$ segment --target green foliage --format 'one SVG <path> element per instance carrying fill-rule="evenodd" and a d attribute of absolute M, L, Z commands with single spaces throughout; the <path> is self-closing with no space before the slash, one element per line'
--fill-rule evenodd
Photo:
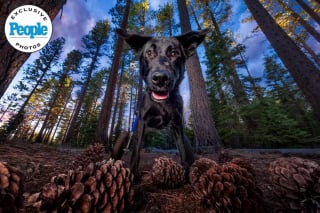
<path fill-rule="evenodd" d="M 173 4 L 168 2 L 169 3 L 167 3 L 154 12 L 154 15 L 157 21 L 157 25 L 155 27 L 155 31 L 156 31 L 158 35 L 165 36 L 173 36 L 173 32 L 177 31 L 178 26 L 175 21 L 174 16 L 174 8 Z"/>
<path fill-rule="evenodd" d="M 106 52 L 106 44 L 110 31 L 110 24 L 108 20 L 104 20 L 106 21 L 98 21 L 91 31 L 81 39 L 86 50 L 85 55 L 85 56 L 91 59 L 95 57 L 100 56 L 105 50 Z"/>
<path fill-rule="evenodd" d="M 307 145 L 306 142 L 311 141 L 311 134 L 304 130 L 299 127 L 299 123 L 294 119 L 289 117 L 288 112 L 273 98 L 263 98 L 263 99 L 254 101 L 253 103 L 243 108 L 243 113 L 249 114 L 256 121 L 257 126 L 254 132 L 249 135 L 247 139 L 248 143 L 251 143 L 255 146 L 264 147 L 301 147 Z"/>
<path fill-rule="evenodd" d="M 128 24 L 127 28 L 133 31 L 148 34 L 152 34 L 154 29 L 154 27 L 151 22 L 153 19 L 152 14 L 154 13 L 150 7 L 149 0 L 137 0 L 133 2 L 132 3 L 130 10 L 130 15 L 128 20 Z"/>
<path fill-rule="evenodd" d="M 230 64 L 230 58 L 239 69 L 244 67 L 243 61 L 237 57 L 243 50 L 243 46 L 233 46 L 230 37 L 213 34 L 210 38 L 210 42 L 207 49 L 208 57 L 207 83 L 208 93 L 218 132 L 226 147 L 292 147 L 313 146 L 320 145 L 317 136 L 320 130 L 316 126 L 317 121 L 312 116 L 308 116 L 310 108 L 287 70 L 277 61 L 278 59 L 276 55 L 265 57 L 265 88 L 261 89 L 256 86 L 258 79 L 254 79 L 247 75 L 243 82 L 250 83 L 246 87 L 248 94 L 252 94 L 250 102 L 246 103 L 239 102 L 236 96 L 233 83 L 230 79 L 234 79 Z M 265 91 L 264 95 L 261 91 Z"/>
<path fill-rule="evenodd" d="M 73 140 L 74 145 L 83 147 L 93 143 L 94 138 L 98 119 L 97 102 L 102 93 L 102 86 L 106 83 L 106 78 L 109 74 L 109 70 L 105 68 L 94 74 L 89 84 L 88 88 L 79 117 L 76 126 L 77 126 L 76 131 L 76 136 Z"/>
<path fill-rule="evenodd" d="M 164 129 L 160 130 L 149 130 L 146 132 L 145 139 L 145 146 L 148 147 L 153 147 L 163 149 L 175 148 L 175 143 L 172 141 L 169 129 L 167 128 Z"/>

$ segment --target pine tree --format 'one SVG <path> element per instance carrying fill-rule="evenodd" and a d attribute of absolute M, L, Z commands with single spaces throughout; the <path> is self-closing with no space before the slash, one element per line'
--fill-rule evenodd
<path fill-rule="evenodd" d="M 6 40 L 5 35 L 2 30 L 0 37 L 0 56 L 1 54 L 0 63 L 0 98 L 1 98 L 9 85 L 23 64 L 28 58 L 31 55 L 28 53 L 23 53 L 13 48 Z M 45 0 L 32 0 L 27 2 L 29 4 L 36 5 L 40 7 L 46 11 L 51 19 L 52 21 L 66 2 L 66 0 L 62 0 L 52 1 L 49 2 Z M 5 22 L 5 17 L 8 17 L 9 13 L 14 9 L 18 7 L 26 4 L 26 0 L 16 0 L 14 1 L 1 1 L 0 17 L 4 17 L 0 19 L 0 26 L 4 26 Z"/>
<path fill-rule="evenodd" d="M 175 22 L 174 15 L 174 7 L 172 3 L 166 3 L 165 5 L 160 8 L 159 9 L 159 10 L 155 12 L 154 16 L 156 17 L 157 23 L 155 27 L 155 31 L 158 32 L 156 33 L 162 36 L 169 36 L 169 37 L 173 36 L 173 32 L 175 32 L 176 31 L 178 26 L 177 25 Z"/>
<path fill-rule="evenodd" d="M 38 133 L 36 141 L 40 142 L 41 141 L 43 140 L 44 135 L 44 131 L 47 126 L 49 119 L 51 119 L 53 113 L 54 107 L 56 107 L 58 101 L 61 96 L 67 96 L 66 92 L 72 85 L 67 82 L 71 80 L 68 78 L 72 71 L 75 72 L 77 71 L 80 65 L 81 60 L 82 56 L 81 52 L 77 50 L 74 50 L 69 53 L 68 53 L 67 57 L 64 62 L 62 68 L 62 70 L 57 72 L 55 76 L 56 77 L 58 78 L 57 86 L 55 87 L 55 91 L 53 91 L 52 97 L 48 105 L 48 111 L 45 116 L 45 118 L 40 129 L 39 133 Z"/>
<path fill-rule="evenodd" d="M 23 103 L 15 117 L 17 117 L 17 120 L 21 120 L 22 114 L 24 114 L 25 108 L 29 102 L 30 99 L 37 89 L 45 82 L 49 75 L 48 74 L 52 67 L 58 63 L 61 55 L 63 46 L 65 42 L 64 38 L 59 38 L 48 43 L 40 52 L 39 58 L 34 61 L 34 63 L 29 66 L 24 72 L 24 76 L 22 80 L 28 82 L 28 86 L 31 87 L 29 93 Z M 10 131 L 15 130 L 19 127 L 17 126 L 10 126 Z M 19 122 L 14 122 L 11 123 L 19 126 Z"/>
<path fill-rule="evenodd" d="M 72 139 L 75 135 L 74 134 L 76 122 L 78 119 L 79 114 L 83 104 L 92 76 L 94 72 L 97 67 L 98 61 L 100 57 L 106 50 L 106 44 L 109 34 L 110 26 L 108 21 L 99 21 L 87 35 L 83 37 L 82 41 L 85 48 L 84 56 L 88 61 L 88 66 L 84 67 L 84 72 L 83 74 L 85 78 L 80 92 L 74 112 L 69 125 L 68 130 L 64 139 L 65 142 L 70 143 Z"/>
<path fill-rule="evenodd" d="M 213 145 L 216 151 L 220 150 L 222 148 L 222 144 L 219 136 L 215 127 L 213 118 L 212 114 L 210 110 L 208 97 L 206 93 L 205 83 L 202 74 L 199 59 L 196 53 L 195 55 L 189 58 L 186 64 L 187 68 L 191 97 L 191 108 L 193 117 L 194 125 L 195 136 L 197 143 L 202 146 Z M 177 0 L 179 12 L 181 31 L 185 33 L 191 30 L 190 20 L 185 0 Z"/>
<path fill-rule="evenodd" d="M 75 136 L 76 136 L 74 145 L 80 146 L 82 147 L 94 143 L 94 138 L 100 110 L 100 104 L 98 100 L 100 99 L 103 92 L 104 85 L 106 84 L 108 75 L 110 70 L 105 68 L 103 68 L 97 72 L 93 75 L 88 87 L 87 93 L 83 103 L 82 109 L 81 110 L 76 124 L 77 128 L 75 131 Z"/>
<path fill-rule="evenodd" d="M 120 63 L 121 54 L 123 46 L 123 38 L 118 38 L 116 45 L 110 73 L 109 76 L 104 98 L 102 103 L 102 107 L 101 112 L 98 118 L 98 123 L 96 132 L 95 136 L 95 140 L 97 143 L 101 143 L 105 145 L 105 147 L 109 147 L 108 142 L 108 134 L 109 124 L 113 102 L 115 89 L 116 84 L 118 75 L 118 71 Z M 126 29 L 130 10 L 131 0 L 127 0 L 122 19 L 120 28 Z"/>
<path fill-rule="evenodd" d="M 320 25 L 320 16 L 306 3 L 302 0 L 296 0 L 296 1 L 303 9 L 303 10 L 307 12 L 312 19 L 314 19 L 314 22 L 315 20 L 317 24 Z"/>
<path fill-rule="evenodd" d="M 276 24 L 274 20 L 258 0 L 245 0 L 245 3 L 260 27 L 281 59 L 284 64 L 287 68 L 295 81 L 311 105 L 319 120 L 320 118 L 320 76 L 320 72 L 318 68 L 313 64 L 299 48 L 281 28 Z"/>

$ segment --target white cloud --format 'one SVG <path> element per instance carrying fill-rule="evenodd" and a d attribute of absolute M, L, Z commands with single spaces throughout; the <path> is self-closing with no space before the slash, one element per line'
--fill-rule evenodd
<path fill-rule="evenodd" d="M 258 24 L 254 21 L 251 22 L 243 23 L 240 24 L 238 29 L 235 32 L 235 37 L 237 41 L 238 42 L 246 46 L 246 50 L 245 55 L 247 58 L 248 66 L 250 71 L 253 76 L 257 77 L 261 77 L 263 74 L 263 58 L 267 50 L 270 46 L 264 34 L 260 31 L 254 31 Z M 244 18 L 249 16 L 249 12 L 247 11 L 243 13 L 240 16 L 239 20 L 243 20 Z"/>

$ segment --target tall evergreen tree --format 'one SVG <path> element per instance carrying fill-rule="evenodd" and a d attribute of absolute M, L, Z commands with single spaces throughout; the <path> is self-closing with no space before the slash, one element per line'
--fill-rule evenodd
<path fill-rule="evenodd" d="M 320 16 L 306 3 L 302 0 L 296 0 L 296 1 L 303 9 L 303 10 L 307 12 L 312 19 L 314 19 L 314 22 L 315 20 L 317 24 L 320 25 Z"/>
<path fill-rule="evenodd" d="M 100 115 L 99 115 L 97 128 L 95 136 L 95 141 L 107 145 L 104 147 L 109 147 L 108 142 L 108 134 L 109 124 L 113 102 L 115 89 L 116 84 L 118 75 L 118 71 L 120 63 L 121 54 L 123 46 L 123 39 L 118 37 L 116 44 L 113 61 L 112 62 L 111 70 L 109 76 L 104 98 L 102 103 L 102 107 Z M 127 0 L 124 11 L 120 27 L 123 29 L 126 29 L 128 21 L 129 14 L 131 2 L 131 0 Z"/>
<path fill-rule="evenodd" d="M 320 41 L 320 33 L 306 21 L 297 13 L 291 8 L 281 0 L 277 0 L 277 1 L 286 12 L 287 13 L 292 17 L 294 18 L 296 22 L 297 22 L 302 26 L 304 27 L 306 31 L 312 35 L 319 43 Z"/>
<path fill-rule="evenodd" d="M 57 72 L 56 76 L 58 79 L 58 84 L 48 105 L 48 111 L 45 116 L 45 118 L 40 129 L 39 133 L 38 133 L 36 141 L 40 142 L 41 141 L 43 140 L 44 135 L 44 131 L 51 116 L 59 98 L 63 95 L 65 96 L 66 87 L 70 87 L 72 85 L 67 84 L 68 79 L 69 75 L 72 71 L 77 71 L 80 65 L 81 60 L 82 56 L 81 52 L 77 50 L 72 50 L 67 56 L 63 64 L 62 70 Z"/>
<path fill-rule="evenodd" d="M 9 85 L 23 64 L 28 58 L 31 55 L 28 53 L 24 53 L 17 50 L 12 47 L 11 46 L 5 37 L 4 29 L 0 31 L 0 56 L 1 54 L 0 61 L 0 98 L 1 98 Z M 29 1 L 21 0 L 16 0 L 14 1 L 1 1 L 0 17 L 2 17 L 0 20 L 0 26 L 5 26 L 5 17 L 8 17 L 9 13 L 16 8 L 23 5 L 27 4 L 36 5 L 44 9 L 48 14 L 52 21 L 66 2 L 66 0 L 49 1 L 43 0 L 27 0 Z"/>
<path fill-rule="evenodd" d="M 36 59 L 32 65 L 28 66 L 24 73 L 24 77 L 23 77 L 22 81 L 27 81 L 29 86 L 31 90 L 28 93 L 23 103 L 18 112 L 14 117 L 20 120 L 30 99 L 37 89 L 45 82 L 48 77 L 48 74 L 52 67 L 58 63 L 62 52 L 63 46 L 65 42 L 64 38 L 59 38 L 50 42 L 40 51 L 40 55 L 38 59 Z M 9 126 L 10 131 L 16 130 L 18 126 Z M 20 124 L 17 122 L 11 122 L 16 125 Z"/>
<path fill-rule="evenodd" d="M 201 146 L 214 145 L 216 152 L 222 148 L 222 143 L 214 124 L 214 120 L 210 109 L 208 96 L 207 96 L 204 79 L 202 75 L 199 59 L 197 53 L 189 58 L 186 64 L 187 68 L 189 83 L 190 87 L 191 101 L 190 105 L 192 112 L 194 129 L 195 133 L 195 137 L 198 145 Z M 190 20 L 185 0 L 177 0 L 180 20 L 181 29 L 182 33 L 185 33 L 191 31 L 191 27 Z"/>
<path fill-rule="evenodd" d="M 82 86 L 81 91 L 79 95 L 77 103 L 64 140 L 69 144 L 74 136 L 75 126 L 77 120 L 85 98 L 93 73 L 97 67 L 98 61 L 100 57 L 106 50 L 106 44 L 109 34 L 110 26 L 108 21 L 99 21 L 87 35 L 83 37 L 82 41 L 85 48 L 84 56 L 88 61 L 88 66 L 84 68 L 84 82 Z"/>
<path fill-rule="evenodd" d="M 282 29 L 276 24 L 274 20 L 258 0 L 245 0 L 245 3 L 260 27 L 281 59 L 283 63 L 287 68 L 295 81 L 304 94 L 311 105 L 319 120 L 320 118 L 320 72 L 318 68 L 307 57 Z"/>
<path fill-rule="evenodd" d="M 178 26 L 177 25 L 175 22 L 174 15 L 174 7 L 172 3 L 166 3 L 165 5 L 160 8 L 159 9 L 159 10 L 155 12 L 155 16 L 157 21 L 157 23 L 155 27 L 155 31 L 160 35 L 165 36 L 173 36 L 173 32 L 176 31 Z"/>
<path fill-rule="evenodd" d="M 97 125 L 98 117 L 100 110 L 100 104 L 98 101 L 102 94 L 104 86 L 107 82 L 107 78 L 109 73 L 109 69 L 103 68 L 94 74 L 89 84 L 86 96 L 76 124 L 77 128 L 75 131 L 75 141 L 74 145 L 81 146 L 85 146 L 89 144 L 95 142 L 93 141 L 95 134 L 96 127 Z"/>

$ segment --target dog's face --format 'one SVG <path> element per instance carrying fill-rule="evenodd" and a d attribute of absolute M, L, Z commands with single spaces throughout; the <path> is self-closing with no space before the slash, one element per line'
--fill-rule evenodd
<path fill-rule="evenodd" d="M 173 91 L 177 92 L 184 75 L 185 66 L 185 62 L 187 58 L 194 54 L 196 48 L 204 39 L 208 31 L 209 30 L 204 30 L 197 32 L 192 32 L 176 37 L 152 37 L 126 33 L 125 31 L 118 29 L 117 33 L 126 40 L 126 41 L 135 51 L 140 53 L 140 72 L 147 86 L 147 90 L 150 94 L 153 101 L 160 102 L 165 102 Z"/>

